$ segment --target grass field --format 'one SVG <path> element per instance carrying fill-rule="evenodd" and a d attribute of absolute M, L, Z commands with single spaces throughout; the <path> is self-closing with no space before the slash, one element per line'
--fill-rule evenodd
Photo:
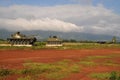
<path fill-rule="evenodd" d="M 95 49 L 104 48 L 102 49 L 107 48 L 120 48 L 120 44 L 106 44 L 92 43 L 64 43 L 64 46 L 61 48 L 72 49 Z"/>
<path fill-rule="evenodd" d="M 35 45 L 37 46 L 27 47 L 23 46 L 19 47 L 13 46 L 0 46 L 0 49 L 105 49 L 116 48 L 120 48 L 120 44 L 106 44 L 92 43 L 63 43 L 63 46 L 59 47 L 46 47 L 45 44 L 47 43 L 40 42 L 36 42 Z"/>

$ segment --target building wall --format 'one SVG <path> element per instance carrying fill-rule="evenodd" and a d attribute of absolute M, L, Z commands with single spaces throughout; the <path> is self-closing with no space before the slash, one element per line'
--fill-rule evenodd
<path fill-rule="evenodd" d="M 51 47 L 54 46 L 64 46 L 61 44 L 46 44 L 46 46 L 50 47 L 51 45 Z"/>
<path fill-rule="evenodd" d="M 46 46 L 63 46 L 63 45 L 61 41 L 52 41 L 50 42 L 51 41 L 47 42 Z"/>

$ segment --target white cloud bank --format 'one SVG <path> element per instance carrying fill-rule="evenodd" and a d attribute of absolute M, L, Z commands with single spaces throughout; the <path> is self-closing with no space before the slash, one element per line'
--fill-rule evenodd
<path fill-rule="evenodd" d="M 15 6 L 1 7 L 0 8 L 0 29 L 15 30 L 36 30 L 52 31 L 69 32 L 81 32 L 97 34 L 117 35 L 120 35 L 120 15 L 115 14 L 114 12 L 108 9 L 101 5 L 96 6 L 88 5 L 90 6 L 84 5 L 64 5 L 45 7 L 36 6 L 20 5 L 13 5 Z"/>
<path fill-rule="evenodd" d="M 74 31 L 78 32 L 83 29 L 81 28 L 83 27 L 79 27 L 74 24 L 66 22 L 61 21 L 56 19 L 51 19 L 47 18 L 41 19 L 32 19 L 28 20 L 23 18 L 18 18 L 16 19 L 3 19 L 5 20 L 1 19 L 0 20 L 0 24 L 2 25 L 3 23 L 4 26 L 0 28 L 4 28 L 8 30 L 15 31 L 20 30 L 18 31 L 23 30 L 36 30 L 51 31 L 66 32 L 68 32 Z"/>

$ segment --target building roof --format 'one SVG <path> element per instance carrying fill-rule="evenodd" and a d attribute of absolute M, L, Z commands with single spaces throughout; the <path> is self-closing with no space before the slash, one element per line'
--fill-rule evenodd
<path fill-rule="evenodd" d="M 52 37 L 50 36 L 47 41 L 62 41 L 62 39 L 58 38 L 55 36 Z"/>

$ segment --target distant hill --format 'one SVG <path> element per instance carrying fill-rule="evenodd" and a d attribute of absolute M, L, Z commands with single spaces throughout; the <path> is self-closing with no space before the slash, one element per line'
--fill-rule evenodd
<path fill-rule="evenodd" d="M 11 32 L 3 29 L 1 30 L 0 31 L 0 39 L 6 39 L 13 33 Z"/>
<path fill-rule="evenodd" d="M 83 40 L 92 40 L 97 41 L 95 40 L 100 41 L 111 41 L 113 36 L 106 35 L 102 35 L 90 34 L 86 33 L 72 32 L 66 32 L 68 33 L 64 32 L 60 32 L 46 31 L 42 31 L 36 30 L 38 31 L 21 31 L 21 33 L 29 36 L 36 36 L 38 40 L 45 40 L 50 36 L 56 35 L 57 36 L 63 39 L 68 39 Z M 16 32 L 12 32 L 5 30 L 0 30 L 0 39 L 8 39 L 6 38 L 10 37 L 11 33 L 12 34 Z M 117 37 L 117 40 L 120 41 L 120 37 Z"/>

